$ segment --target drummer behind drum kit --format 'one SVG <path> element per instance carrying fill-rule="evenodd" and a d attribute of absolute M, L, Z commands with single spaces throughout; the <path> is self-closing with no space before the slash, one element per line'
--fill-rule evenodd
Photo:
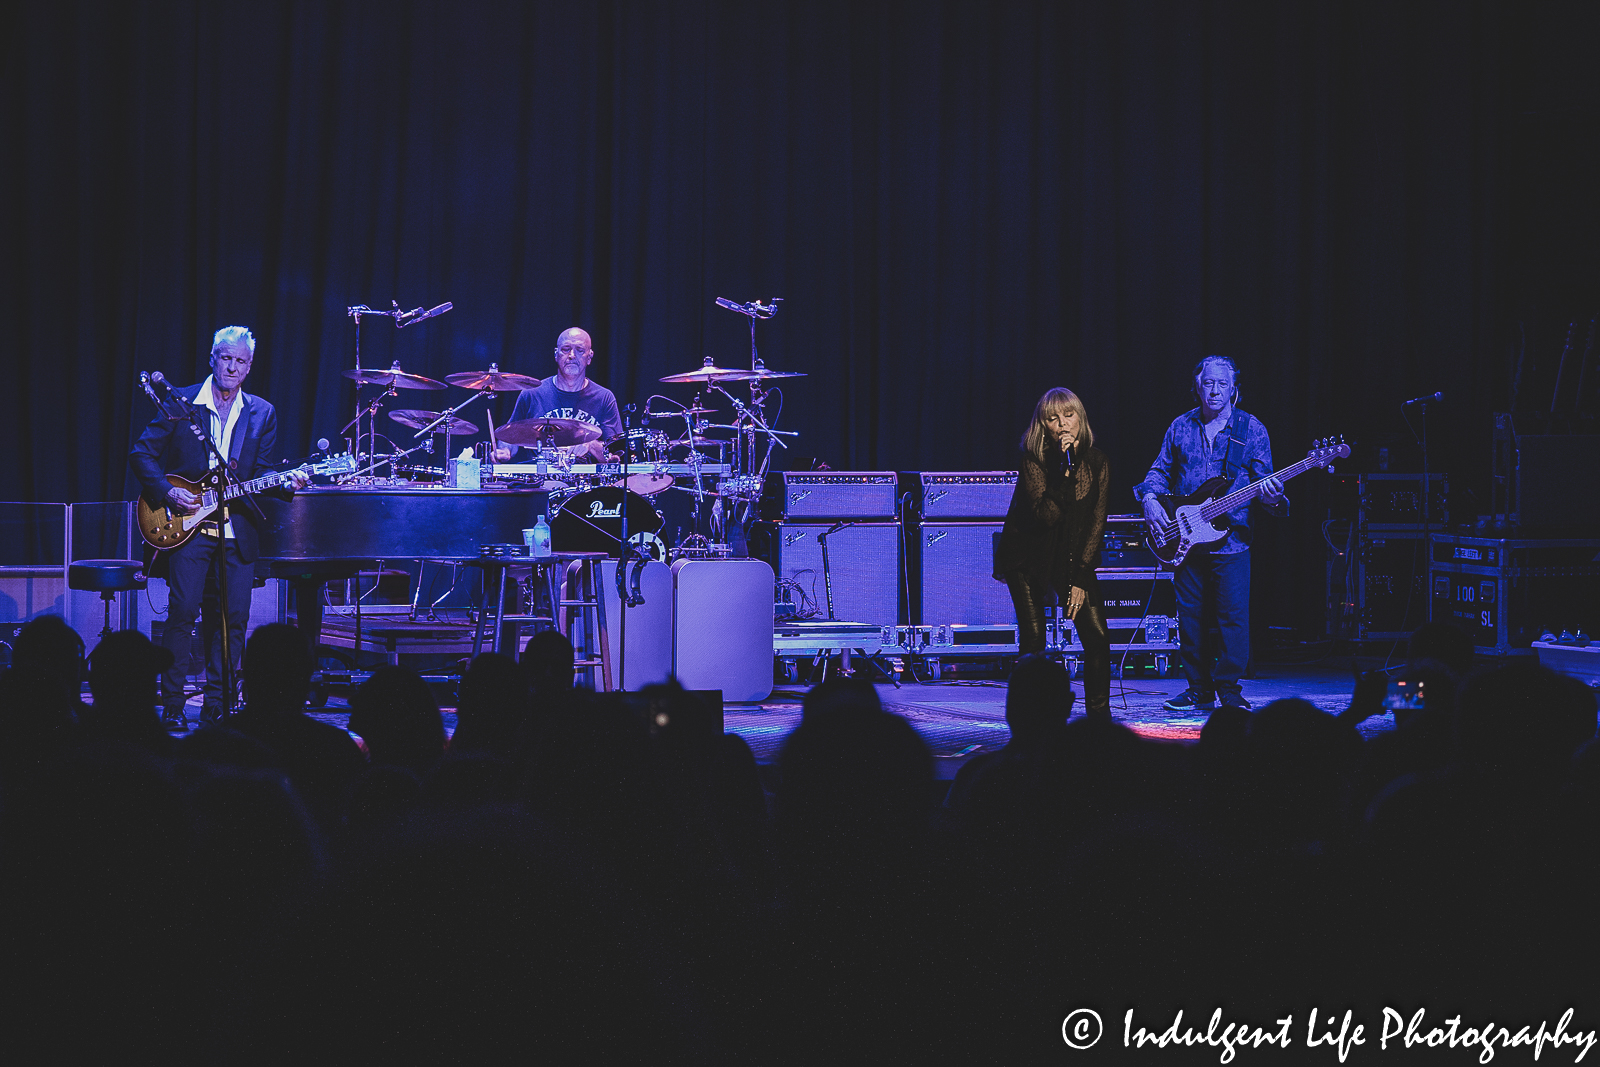
<path fill-rule="evenodd" d="M 572 419 L 537 417 L 495 427 L 486 406 L 489 447 L 524 446 L 534 450 L 530 461 L 485 466 L 489 487 L 544 489 L 550 493 L 552 544 L 557 551 L 603 551 L 618 556 L 624 528 L 638 553 L 665 561 L 668 547 L 660 538 L 670 490 L 693 497 L 693 516 L 670 532 L 674 557 L 705 558 L 744 554 L 745 533 L 755 514 L 774 446 L 787 447 L 783 439 L 799 435 L 770 426 L 766 404 L 781 391 L 768 382 L 804 373 L 769 370 L 757 355 L 754 322 L 774 316 L 781 298 L 742 305 L 719 297 L 716 303 L 750 319 L 751 368 L 718 367 L 709 355 L 697 369 L 660 378 L 663 383 L 698 385 L 702 390 L 688 406 L 658 394 L 645 404 L 645 426 L 630 426 L 603 444 L 614 462 L 576 463 L 571 448 L 600 438 L 598 427 Z M 360 316 L 387 315 L 402 327 L 450 309 L 447 304 L 426 312 L 378 311 L 362 306 L 347 309 L 356 322 L 356 368 L 341 373 L 361 386 L 379 385 L 380 391 L 340 433 L 355 432 L 351 444 L 360 469 L 343 484 L 416 485 L 420 488 L 443 488 L 445 470 L 409 461 L 416 452 L 434 453 L 434 435 L 444 435 L 443 458 L 450 461 L 453 437 L 478 434 L 481 427 L 457 414 L 478 400 L 538 388 L 541 379 L 490 368 L 447 375 L 443 382 L 403 371 L 398 360 L 384 371 L 360 367 Z M 440 391 L 452 385 L 472 391 L 471 397 L 447 410 L 400 409 L 387 412 L 390 420 L 412 431 L 417 444 L 402 451 L 376 427 L 381 402 L 401 390 Z M 703 391 L 719 392 L 730 401 L 735 415 L 727 424 L 704 421 L 715 409 L 702 405 Z M 749 383 L 750 399 L 744 402 L 724 387 L 737 382 Z M 683 429 L 675 438 L 660 426 L 680 421 Z M 388 454 L 378 453 L 379 437 L 391 446 Z M 387 466 L 386 478 L 372 473 Z M 659 400 L 666 410 L 649 410 Z M 711 536 L 699 532 L 703 522 Z"/>

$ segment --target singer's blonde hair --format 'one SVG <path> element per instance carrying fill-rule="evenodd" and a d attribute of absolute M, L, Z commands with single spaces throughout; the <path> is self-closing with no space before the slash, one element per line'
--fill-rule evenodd
<path fill-rule="evenodd" d="M 1093 445 L 1094 437 L 1083 401 L 1074 393 L 1065 387 L 1056 387 L 1047 391 L 1036 404 L 1030 426 L 1022 438 L 1021 447 L 1036 458 L 1042 464 L 1047 462 L 1047 451 L 1051 436 L 1046 427 L 1046 421 L 1052 416 L 1068 410 L 1076 411 L 1079 419 L 1077 446 Z"/>

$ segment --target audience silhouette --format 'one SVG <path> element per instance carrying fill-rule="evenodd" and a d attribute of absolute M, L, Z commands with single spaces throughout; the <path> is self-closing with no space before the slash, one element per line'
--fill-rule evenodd
<path fill-rule="evenodd" d="M 864 681 L 839 677 L 812 688 L 774 766 L 759 768 L 747 742 L 715 728 L 714 705 L 674 684 L 609 696 L 574 687 L 573 647 L 559 632 L 537 634 L 520 659 L 482 654 L 465 672 L 452 739 L 429 686 L 409 668 L 382 667 L 352 695 L 349 733 L 305 713 L 312 658 L 294 626 L 257 627 L 244 652 L 245 706 L 228 721 L 171 741 L 161 723 L 154 682 L 168 655 L 135 632 L 110 634 L 84 663 L 82 640 L 57 617 L 25 626 L 0 682 L 0 890 L 12 918 L 0 940 L 25 987 L 12 1002 L 15 1047 L 106 1057 L 148 1047 L 195 1059 L 491 1059 L 509 1050 L 563 1060 L 806 1064 L 835 1059 L 958 1064 L 1059 1059 L 1061 1017 L 1076 1004 L 1166 1022 L 1182 1006 L 1201 1024 L 1216 1002 L 1236 1003 L 1257 1022 L 1350 998 L 1459 1011 L 1558 1013 L 1598 946 L 1588 912 L 1600 815 L 1600 757 L 1594 689 L 1528 661 L 1477 665 L 1465 634 L 1442 622 L 1416 632 L 1403 667 L 1359 679 L 1348 712 L 1332 715 L 1300 699 L 1212 713 L 1192 746 L 1144 739 L 1120 724 L 1077 717 L 1067 672 L 1042 653 L 1018 659 L 1006 692 L 1007 744 L 969 759 L 948 789 L 936 779 L 927 742 Z M 1395 710 L 1396 727 L 1364 740 L 1358 730 L 1396 678 L 1425 682 L 1425 706 Z"/>

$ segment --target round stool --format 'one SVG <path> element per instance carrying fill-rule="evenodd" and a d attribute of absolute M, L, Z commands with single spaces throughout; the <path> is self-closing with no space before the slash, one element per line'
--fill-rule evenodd
<path fill-rule="evenodd" d="M 72 590 L 99 592 L 104 602 L 104 625 L 99 637 L 103 638 L 113 632 L 110 617 L 110 608 L 113 595 L 118 592 L 145 589 L 147 582 L 142 562 L 137 560 L 81 560 L 70 563 L 68 569 L 68 584 Z"/>

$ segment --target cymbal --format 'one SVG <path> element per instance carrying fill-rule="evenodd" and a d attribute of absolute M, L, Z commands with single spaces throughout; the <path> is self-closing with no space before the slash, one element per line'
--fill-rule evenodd
<path fill-rule="evenodd" d="M 807 372 L 786 372 L 770 370 L 764 366 L 747 372 L 744 380 L 760 380 L 806 376 Z"/>
<path fill-rule="evenodd" d="M 421 430 L 430 425 L 441 414 L 437 412 L 415 409 L 390 410 L 387 415 L 394 421 L 410 428 Z M 456 435 L 473 434 L 478 432 L 479 428 L 472 422 L 454 416 L 434 427 L 434 432 Z"/>
<path fill-rule="evenodd" d="M 496 431 L 496 438 L 500 443 L 516 445 L 532 445 L 543 444 L 556 446 L 581 444 L 600 438 L 600 431 L 598 427 L 573 419 L 551 418 L 533 418 L 505 424 Z"/>
<path fill-rule="evenodd" d="M 745 380 L 754 376 L 750 370 L 717 367 L 708 356 L 701 367 L 693 371 L 661 377 L 659 381 L 666 383 L 684 383 L 734 381 Z"/>
<path fill-rule="evenodd" d="M 541 383 L 541 379 L 517 373 L 499 371 L 497 365 L 492 365 L 489 371 L 476 371 L 462 372 L 445 376 L 444 380 L 450 384 L 474 390 L 487 390 L 495 392 L 517 392 L 537 388 Z"/>
<path fill-rule="evenodd" d="M 391 368 L 384 370 L 347 370 L 342 372 L 343 376 L 353 379 L 360 384 L 374 384 L 404 389 L 427 390 L 441 390 L 447 388 L 445 384 L 426 377 L 401 371 L 397 361 Z"/>
<path fill-rule="evenodd" d="M 696 415 L 713 413 L 715 409 L 696 406 L 684 409 L 661 412 L 646 410 L 645 415 L 651 418 L 662 419 L 667 419 L 681 417 L 688 415 Z"/>

